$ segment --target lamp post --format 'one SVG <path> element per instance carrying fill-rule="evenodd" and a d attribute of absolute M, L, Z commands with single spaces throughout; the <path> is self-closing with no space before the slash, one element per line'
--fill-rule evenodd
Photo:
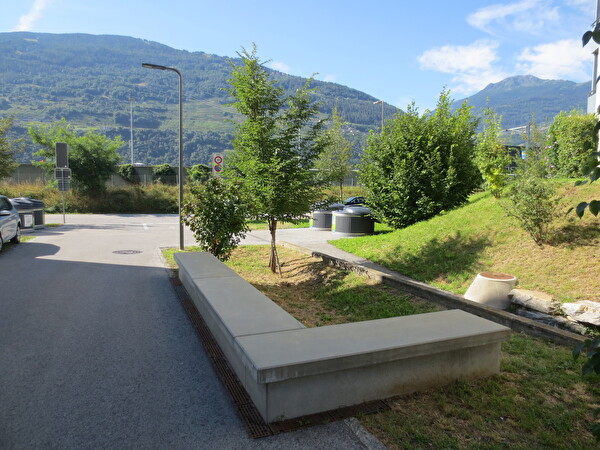
<path fill-rule="evenodd" d="M 179 70 L 173 67 L 169 67 L 165 66 L 147 63 L 143 63 L 141 67 L 152 69 L 173 71 L 178 75 L 179 79 L 179 167 L 178 171 L 179 185 L 179 198 L 178 202 L 179 212 L 179 246 L 180 250 L 184 250 L 184 244 L 182 214 L 183 190 L 183 148 L 182 125 L 182 97 L 183 85 L 182 76 Z"/>
<path fill-rule="evenodd" d="M 381 104 L 381 132 L 383 132 L 384 116 L 384 102 L 383 100 L 379 100 L 372 103 L 375 104 Z"/>

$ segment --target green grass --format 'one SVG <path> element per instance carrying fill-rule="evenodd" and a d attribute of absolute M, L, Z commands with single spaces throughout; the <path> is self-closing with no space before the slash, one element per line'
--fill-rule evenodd
<path fill-rule="evenodd" d="M 550 244 L 539 246 L 508 216 L 498 200 L 487 193 L 474 194 L 465 206 L 403 229 L 380 233 L 372 236 L 335 240 L 330 243 L 341 249 L 365 258 L 408 276 L 454 293 L 463 294 L 478 272 L 489 271 L 509 273 L 518 277 L 521 287 L 543 291 L 553 295 L 562 301 L 571 301 L 579 299 L 600 300 L 600 290 L 597 283 L 600 278 L 600 266 L 595 259 L 600 253 L 600 217 L 596 218 L 588 213 L 581 221 L 573 214 L 565 217 L 564 212 L 571 206 L 584 199 L 600 198 L 600 183 L 574 189 L 571 182 L 562 184 L 560 189 L 564 197 L 561 203 L 561 214 L 555 222 L 554 240 Z"/>

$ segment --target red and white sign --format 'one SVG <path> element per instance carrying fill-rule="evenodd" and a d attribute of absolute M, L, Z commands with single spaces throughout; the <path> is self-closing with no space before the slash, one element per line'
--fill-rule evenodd
<path fill-rule="evenodd" d="M 214 153 L 216 154 L 212 154 L 212 158 L 211 162 L 213 175 L 215 176 L 219 176 L 223 169 L 223 161 L 224 159 L 222 154 Z"/>

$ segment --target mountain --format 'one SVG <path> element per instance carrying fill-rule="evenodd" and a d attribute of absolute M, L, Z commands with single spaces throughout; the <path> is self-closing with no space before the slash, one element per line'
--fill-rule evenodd
<path fill-rule="evenodd" d="M 233 107 L 227 105 L 233 101 L 227 91 L 231 68 L 228 58 L 206 53 L 177 50 L 155 42 L 123 36 L 75 34 L 53 34 L 22 32 L 0 33 L 0 116 L 12 115 L 15 119 L 14 136 L 27 138 L 27 126 L 51 123 L 63 117 L 80 130 L 97 128 L 110 137 L 121 135 L 126 143 L 122 149 L 123 160 L 129 162 L 130 108 L 133 108 L 134 160 L 145 164 L 176 163 L 178 127 L 178 77 L 173 72 L 143 69 L 141 64 L 146 62 L 176 67 L 182 72 L 184 91 L 184 165 L 207 163 L 211 153 L 231 148 L 233 121 L 239 118 Z M 321 103 L 321 114 L 330 115 L 335 104 L 347 123 L 346 133 L 358 154 L 365 142 L 368 131 L 379 126 L 382 109 L 373 106 L 375 98 L 363 92 L 334 83 L 315 81 L 311 85 L 316 88 L 315 99 Z M 305 78 L 288 75 L 268 69 L 270 73 L 289 94 L 307 82 Z M 34 148 L 30 143 L 20 160 L 29 163 Z M 390 117 L 397 111 L 392 105 L 386 105 L 385 116 Z"/>
<path fill-rule="evenodd" d="M 482 109 L 489 106 L 502 116 L 502 124 L 504 128 L 511 128 L 526 125 L 531 119 L 532 113 L 539 125 L 550 123 L 559 112 L 577 109 L 585 111 L 587 107 L 587 99 L 591 86 L 591 82 L 579 83 L 562 80 L 545 80 L 529 75 L 509 77 L 499 82 L 490 84 L 485 88 L 467 99 L 469 105 L 474 107 L 474 113 L 479 116 L 482 114 Z M 453 102 L 453 107 L 458 108 L 462 103 L 465 99 Z"/>

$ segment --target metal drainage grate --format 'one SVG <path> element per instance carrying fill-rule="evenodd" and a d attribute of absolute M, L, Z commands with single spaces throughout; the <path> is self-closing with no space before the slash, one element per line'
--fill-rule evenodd
<path fill-rule="evenodd" d="M 134 254 L 138 254 L 143 252 L 139 250 L 117 250 L 112 252 L 112 253 L 117 254 L 129 255 Z"/>
<path fill-rule="evenodd" d="M 229 365 L 223 353 L 211 333 L 208 327 L 196 308 L 184 287 L 178 278 L 171 277 L 171 283 L 178 297 L 198 335 L 221 381 L 228 391 L 237 410 L 239 416 L 246 427 L 247 431 L 251 438 L 255 439 L 292 431 L 316 425 L 323 424 L 359 415 L 367 415 L 389 410 L 391 406 L 385 401 L 373 401 L 353 406 L 274 423 L 268 424 L 264 421 L 237 377 Z"/>

